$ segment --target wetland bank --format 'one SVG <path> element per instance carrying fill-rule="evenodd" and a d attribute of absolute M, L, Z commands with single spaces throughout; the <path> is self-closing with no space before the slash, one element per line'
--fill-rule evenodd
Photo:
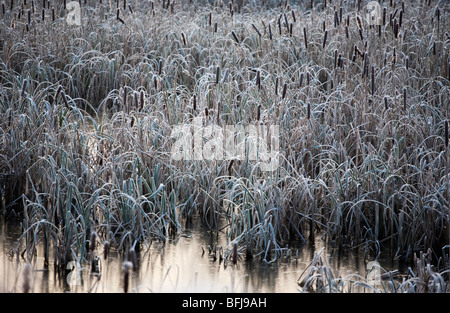
<path fill-rule="evenodd" d="M 329 292 L 448 292 L 450 223 L 449 206 L 449 83 L 450 79 L 449 36 L 449 5 L 442 0 L 379 1 L 378 20 L 368 20 L 366 12 L 368 1 L 135 1 L 81 1 L 80 11 L 70 12 L 62 1 L 1 1 L 0 44 L 0 209 L 2 216 L 2 252 L 0 274 L 3 278 L 2 292 L 119 291 L 123 292 L 197 290 L 268 292 L 288 291 Z M 205 129 L 230 125 L 277 127 L 279 155 L 276 169 L 263 171 L 259 158 L 183 159 L 173 158 L 174 126 L 191 124 L 200 118 Z M 72 270 L 69 265 L 82 269 L 82 285 L 63 286 Z M 215 137 L 202 133 L 201 140 L 213 146 Z M 78 19 L 67 19 L 68 14 L 80 14 Z M 346 254 L 347 261 L 341 263 L 340 254 Z M 380 266 L 373 271 L 367 264 Z"/>

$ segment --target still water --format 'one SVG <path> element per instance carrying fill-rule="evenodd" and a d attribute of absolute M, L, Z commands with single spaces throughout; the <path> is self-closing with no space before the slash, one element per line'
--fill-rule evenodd
<path fill-rule="evenodd" d="M 327 259 L 335 274 L 344 276 L 356 272 L 364 278 L 367 274 L 366 265 L 370 258 L 363 253 L 355 250 L 338 254 L 336 250 L 325 244 L 318 236 L 313 244 L 307 244 L 297 249 L 290 249 L 288 258 L 287 253 L 275 263 L 268 264 L 256 259 L 246 262 L 244 257 L 240 257 L 236 265 L 226 264 L 218 259 L 214 260 L 213 256 L 209 253 L 208 246 L 218 245 L 226 248 L 226 234 L 209 231 L 200 227 L 188 231 L 188 236 L 161 243 L 153 243 L 148 251 L 141 250 L 136 271 L 131 271 L 129 281 L 129 292 L 161 292 L 168 293 L 172 292 L 245 293 L 293 293 L 302 291 L 297 282 L 299 277 L 310 264 L 315 252 L 324 249 L 322 253 L 323 259 Z M 42 251 L 38 249 L 36 258 L 31 267 L 31 292 L 40 293 L 83 292 L 106 293 L 124 291 L 123 259 L 117 252 L 112 251 L 104 261 L 100 244 L 96 254 L 100 259 L 99 274 L 92 275 L 86 262 L 81 268 L 81 283 L 74 278 L 75 272 L 55 273 L 52 264 L 45 269 Z M 18 226 L 0 220 L 0 292 L 23 292 L 24 286 L 25 261 L 20 257 L 11 257 L 10 249 L 19 237 Z M 379 261 L 383 268 L 389 267 L 389 262 Z"/>

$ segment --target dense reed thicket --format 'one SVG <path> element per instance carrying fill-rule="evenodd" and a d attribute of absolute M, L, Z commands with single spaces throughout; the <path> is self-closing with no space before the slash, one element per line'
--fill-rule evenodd
<path fill-rule="evenodd" d="M 31 259 L 38 244 L 43 244 L 46 260 L 62 268 L 71 260 L 87 259 L 92 233 L 101 243 L 125 250 L 150 246 L 151 241 L 183 234 L 185 222 L 199 215 L 212 229 L 226 230 L 230 241 L 244 248 L 247 256 L 274 262 L 282 248 L 293 241 L 303 243 L 316 232 L 322 232 L 335 247 L 366 245 L 376 253 L 386 248 L 405 260 L 412 260 L 414 253 L 431 249 L 435 258 L 448 263 L 450 233 L 449 196 L 449 136 L 448 132 L 450 64 L 449 5 L 441 1 L 381 1 L 382 25 L 370 26 L 365 19 L 364 2 L 318 1 L 299 4 L 295 1 L 267 2 L 260 6 L 254 1 L 220 1 L 208 3 L 200 1 L 81 1 L 81 26 L 68 25 L 62 1 L 17 1 L 2 1 L 0 29 L 0 164 L 1 212 L 23 219 L 23 233 L 16 252 Z M 274 172 L 261 172 L 257 163 L 246 160 L 215 160 L 175 161 L 171 155 L 173 125 L 192 123 L 193 117 L 202 117 L 205 125 L 263 124 L 280 126 L 280 165 Z"/>

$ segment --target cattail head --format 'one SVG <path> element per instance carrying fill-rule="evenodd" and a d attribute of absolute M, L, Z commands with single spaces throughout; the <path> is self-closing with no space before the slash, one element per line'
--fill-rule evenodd
<path fill-rule="evenodd" d="M 399 26 L 398 21 L 397 23 L 397 18 L 395 18 L 393 22 L 393 29 L 395 38 L 398 38 Z"/>
<path fill-rule="evenodd" d="M 29 81 L 25 80 L 24 80 L 22 84 L 21 97 L 23 98 L 25 95 L 26 88 L 27 86 L 27 82 Z"/>
<path fill-rule="evenodd" d="M 103 256 L 105 260 L 106 260 L 109 254 L 110 246 L 110 245 L 109 241 L 105 241 L 104 244 Z"/>
<path fill-rule="evenodd" d="M 231 175 L 231 171 L 233 166 L 234 160 L 235 159 L 232 159 L 229 164 L 227 168 L 229 175 Z"/>
<path fill-rule="evenodd" d="M 256 120 L 259 121 L 261 116 L 261 104 L 259 104 L 257 108 L 257 116 Z"/>
<path fill-rule="evenodd" d="M 407 90 L 405 87 L 403 90 L 403 97 L 404 105 L 404 109 L 406 112 L 407 104 Z"/>
<path fill-rule="evenodd" d="M 304 42 L 305 48 L 306 50 L 308 46 L 307 41 L 306 29 L 304 26 L 303 30 L 304 38 Z"/>
<path fill-rule="evenodd" d="M 234 31 L 232 31 L 232 35 L 236 42 L 239 44 L 239 40 L 237 36 Z"/>
<path fill-rule="evenodd" d="M 220 75 L 220 69 L 219 65 L 216 69 L 216 79 L 215 84 L 217 85 L 219 83 Z"/>
<path fill-rule="evenodd" d="M 238 248 L 237 243 L 234 243 L 233 245 L 231 259 L 233 264 L 235 265 L 237 264 L 238 254 Z"/>
<path fill-rule="evenodd" d="M 328 31 L 326 29 L 324 36 L 323 43 L 323 47 L 324 49 L 327 41 L 327 37 Z"/>
<path fill-rule="evenodd" d="M 283 100 L 285 98 L 287 91 L 287 83 L 285 83 L 283 87 L 282 98 Z"/>
<path fill-rule="evenodd" d="M 311 116 L 311 111 L 310 104 L 308 101 L 307 108 L 307 119 L 309 120 Z"/>
<path fill-rule="evenodd" d="M 140 93 L 140 110 L 141 112 L 144 107 L 145 101 L 145 94 L 143 90 L 141 90 Z"/>
<path fill-rule="evenodd" d="M 193 110 L 196 111 L 197 107 L 197 101 L 195 93 L 193 96 Z"/>
<path fill-rule="evenodd" d="M 124 107 L 127 111 L 128 114 L 128 108 L 127 101 L 128 89 L 126 85 L 123 89 L 123 105 Z"/>
<path fill-rule="evenodd" d="M 89 241 L 90 245 L 89 244 L 90 251 L 91 251 L 95 250 L 96 242 L 96 236 L 95 232 L 92 232 L 90 238 L 90 243 Z"/>

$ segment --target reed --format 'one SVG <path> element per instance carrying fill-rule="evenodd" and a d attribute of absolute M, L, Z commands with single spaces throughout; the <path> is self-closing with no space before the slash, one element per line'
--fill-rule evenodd
<path fill-rule="evenodd" d="M 431 247 L 437 256 L 448 242 L 444 238 L 449 203 L 444 188 L 447 159 L 438 146 L 444 125 L 444 146 L 448 151 L 448 50 L 442 49 L 444 36 L 432 31 L 439 23 L 442 31 L 445 15 L 434 7 L 401 5 L 383 8 L 383 24 L 377 34 L 353 17 L 357 8 L 347 3 L 335 8 L 304 10 L 305 5 L 291 3 L 288 11 L 273 7 L 267 10 L 254 10 L 251 5 L 239 11 L 218 9 L 206 4 L 202 10 L 171 10 L 174 1 L 155 6 L 154 2 L 142 2 L 131 11 L 130 3 L 103 3 L 88 8 L 90 21 L 80 28 L 66 26 L 57 5 L 52 10 L 52 23 L 41 23 L 37 7 L 35 16 L 12 1 L 4 3 L 0 25 L 3 49 L 0 64 L 0 175 L 2 214 L 23 220 L 24 230 L 16 247 L 23 247 L 28 262 L 35 258 L 36 246 L 45 245 L 48 256 L 55 255 L 55 266 L 62 268 L 75 257 L 85 263 L 90 250 L 86 246 L 94 233 L 98 243 L 103 242 L 105 260 L 112 248 L 118 249 L 132 263 L 129 243 L 133 241 L 135 250 L 183 233 L 185 220 L 198 216 L 214 231 L 224 219 L 230 243 L 229 256 L 233 260 L 234 243 L 267 263 L 278 261 L 284 246 L 292 241 L 307 242 L 310 229 L 320 229 L 336 247 L 366 245 L 371 249 L 389 249 L 389 243 L 397 257 L 407 257 Z M 204 117 L 204 124 L 244 125 L 256 120 L 260 124 L 280 126 L 279 144 L 282 155 L 277 172 L 263 173 L 255 161 L 242 159 L 174 161 L 170 152 L 175 140 L 170 137 L 174 125 L 192 125 L 194 117 Z M 317 287 L 314 276 L 334 291 L 340 291 L 337 278 L 331 275 L 323 259 L 321 266 L 309 279 Z M 224 199 L 233 203 L 233 210 L 222 207 Z M 438 280 L 440 271 L 433 271 L 428 277 Z M 421 23 L 413 23 L 415 16 L 421 16 Z"/>

